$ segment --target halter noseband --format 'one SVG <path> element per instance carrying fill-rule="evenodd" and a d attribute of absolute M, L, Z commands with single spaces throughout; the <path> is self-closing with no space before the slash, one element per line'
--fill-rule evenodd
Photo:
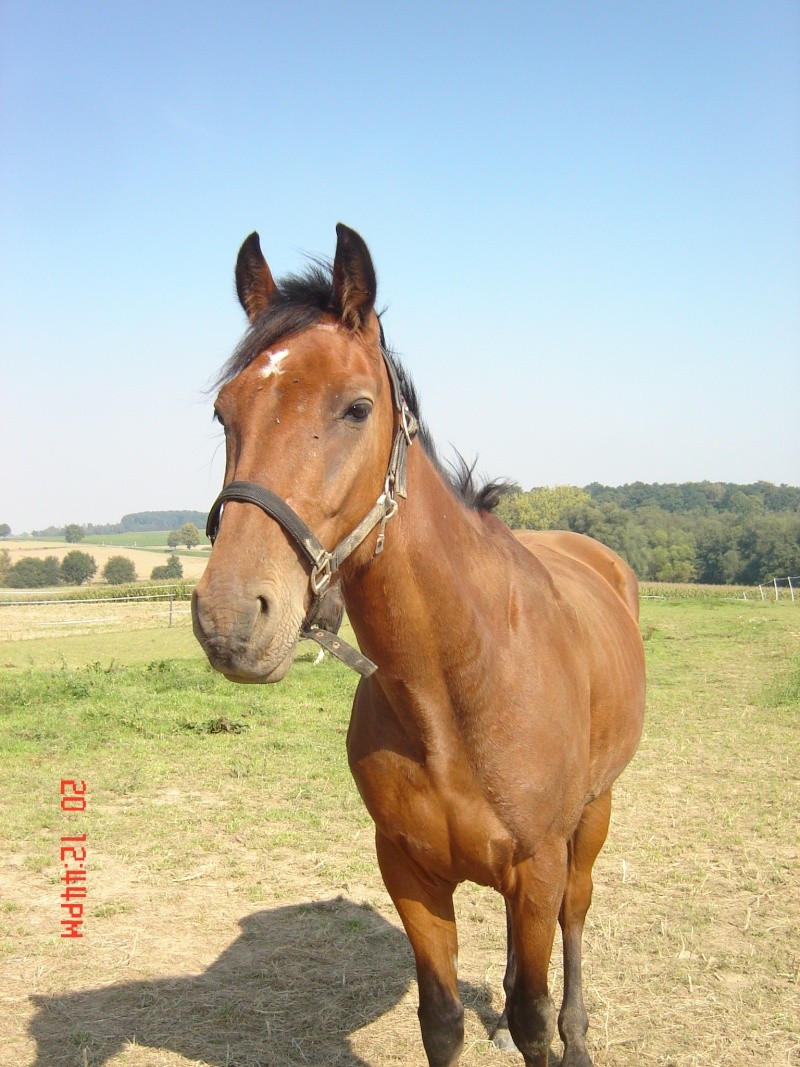
<path fill-rule="evenodd" d="M 377 666 L 337 636 L 321 628 L 309 624 L 334 574 L 341 565 L 380 523 L 380 528 L 375 549 L 375 556 L 383 551 L 386 525 L 399 509 L 396 494 L 404 498 L 407 494 L 407 452 L 419 427 L 403 396 L 397 371 L 385 348 L 380 346 L 391 385 L 394 406 L 399 418 L 393 443 L 383 491 L 364 519 L 328 553 L 308 526 L 284 500 L 267 488 L 251 481 L 235 481 L 224 487 L 210 510 L 205 531 L 213 546 L 218 532 L 223 505 L 227 500 L 254 504 L 280 524 L 311 565 L 310 583 L 313 599 L 301 632 L 301 637 L 315 640 L 335 656 L 366 677 L 375 672 Z"/>

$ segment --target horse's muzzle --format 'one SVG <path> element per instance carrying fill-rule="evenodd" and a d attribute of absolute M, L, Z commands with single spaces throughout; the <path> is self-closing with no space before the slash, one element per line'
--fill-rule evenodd
<path fill-rule="evenodd" d="M 192 596 L 192 613 L 194 633 L 206 654 L 212 667 L 222 673 L 231 681 L 249 683 L 268 683 L 280 681 L 287 673 L 292 663 L 299 634 L 299 623 L 285 625 L 285 612 L 279 611 L 274 599 L 265 591 L 249 596 L 221 597 L 201 588 L 202 581 Z"/>

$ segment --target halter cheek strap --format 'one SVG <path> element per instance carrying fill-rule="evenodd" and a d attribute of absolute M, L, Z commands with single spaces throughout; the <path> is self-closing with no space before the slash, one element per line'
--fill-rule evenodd
<path fill-rule="evenodd" d="M 393 402 L 399 418 L 391 452 L 383 491 L 364 519 L 328 553 L 308 526 L 286 502 L 269 489 L 254 482 L 236 480 L 223 488 L 209 512 L 206 533 L 213 545 L 217 535 L 223 506 L 227 500 L 254 504 L 280 524 L 311 565 L 310 582 L 313 599 L 300 636 L 315 640 L 335 656 L 367 678 L 378 669 L 375 664 L 334 634 L 309 624 L 335 572 L 380 523 L 380 528 L 375 548 L 375 556 L 383 551 L 386 525 L 398 510 L 397 494 L 405 499 L 407 492 L 407 452 L 418 430 L 418 423 L 403 397 L 397 372 L 388 354 L 382 350 L 392 389 Z"/>

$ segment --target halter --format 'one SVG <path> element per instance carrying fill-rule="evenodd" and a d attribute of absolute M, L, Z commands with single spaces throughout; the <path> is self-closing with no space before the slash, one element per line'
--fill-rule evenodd
<path fill-rule="evenodd" d="M 254 504 L 279 523 L 311 565 L 310 584 L 313 599 L 300 633 L 301 637 L 313 640 L 366 678 L 378 669 L 375 664 L 337 636 L 310 623 L 333 575 L 341 565 L 380 523 L 374 555 L 383 552 L 386 525 L 398 510 L 397 496 L 407 497 L 407 452 L 419 427 L 403 396 L 398 373 L 383 344 L 381 351 L 390 381 L 394 407 L 399 416 L 382 493 L 364 519 L 329 552 L 324 547 L 307 525 L 283 499 L 267 488 L 251 481 L 235 481 L 224 487 L 209 511 L 206 532 L 213 546 L 217 536 L 224 502 L 234 501 Z"/>

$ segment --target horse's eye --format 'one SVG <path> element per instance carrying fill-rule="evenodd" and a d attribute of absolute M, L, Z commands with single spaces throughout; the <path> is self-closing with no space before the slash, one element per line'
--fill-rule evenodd
<path fill-rule="evenodd" d="M 372 410 L 372 403 L 367 400 L 360 400 L 350 406 L 344 416 L 345 420 L 354 423 L 359 423 L 365 421 L 369 416 Z"/>

